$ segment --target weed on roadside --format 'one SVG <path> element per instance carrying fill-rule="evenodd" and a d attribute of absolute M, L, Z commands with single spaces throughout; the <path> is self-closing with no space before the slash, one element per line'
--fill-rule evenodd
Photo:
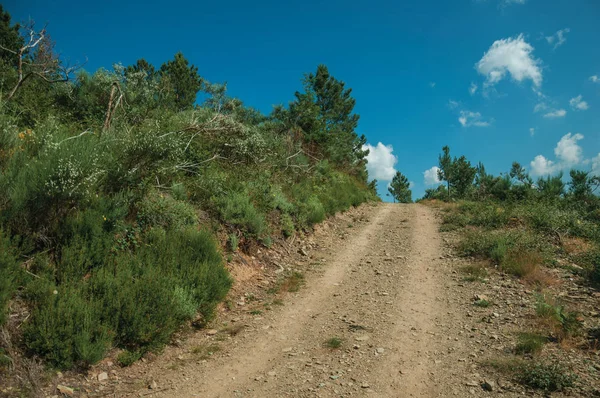
<path fill-rule="evenodd" d="M 515 353 L 520 355 L 525 354 L 534 354 L 539 353 L 547 342 L 548 341 L 547 337 L 536 333 L 527 333 L 519 333 L 518 337 L 518 341 L 515 349 Z"/>
<path fill-rule="evenodd" d="M 343 342 L 341 338 L 337 337 L 333 337 L 325 341 L 325 346 L 332 349 L 336 349 L 341 347 L 342 343 Z"/>
<path fill-rule="evenodd" d="M 488 272 L 486 268 L 481 265 L 469 264 L 470 265 L 465 265 L 460 268 L 460 272 L 465 275 L 463 278 L 464 281 L 473 282 L 485 282 L 485 278 L 488 276 Z"/>
<path fill-rule="evenodd" d="M 221 349 L 219 345 L 215 344 L 203 344 L 196 346 L 191 349 L 191 353 L 199 358 L 200 360 L 207 359 L 215 353 L 219 352 Z"/>
<path fill-rule="evenodd" d="M 536 314 L 541 321 L 546 324 L 546 326 L 551 327 L 558 340 L 561 341 L 567 338 L 572 337 L 578 334 L 581 328 L 581 324 L 577 313 L 566 309 L 557 299 L 553 298 L 546 294 L 538 294 L 536 297 Z"/>

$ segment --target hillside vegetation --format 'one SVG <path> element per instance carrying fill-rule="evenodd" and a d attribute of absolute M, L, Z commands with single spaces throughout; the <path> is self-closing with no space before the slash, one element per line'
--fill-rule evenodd
<path fill-rule="evenodd" d="M 43 358 L 48 364 L 60 368 L 85 367 L 100 360 L 112 346 L 125 349 L 128 363 L 149 350 L 160 349 L 183 323 L 193 320 L 200 323 L 208 321 L 232 284 L 223 260 L 223 250 L 252 250 L 259 245 L 266 246 L 306 229 L 330 215 L 376 198 L 375 183 L 367 184 L 365 138 L 355 134 L 358 121 L 351 92 L 322 65 L 302 79 L 303 89 L 287 107 L 278 106 L 267 116 L 227 95 L 226 86 L 207 82 L 180 52 L 157 68 L 142 59 L 137 64 L 92 72 L 67 67 L 54 53 L 48 31 L 12 24 L 8 14 L 0 10 L 0 271 L 0 324 L 11 337 L 3 340 L 0 365 L 10 368 L 9 344 L 21 347 L 27 355 Z M 222 250 L 216 236 L 228 236 L 228 248 Z"/>
<path fill-rule="evenodd" d="M 514 351 L 505 351 L 487 365 L 529 388 L 553 391 L 574 388 L 595 390 L 592 382 L 597 379 L 597 371 L 582 365 L 596 361 L 600 327 L 597 316 L 600 281 L 600 199 L 597 194 L 600 184 L 600 177 L 581 170 L 570 170 L 567 183 L 562 173 L 533 180 L 521 165 L 515 162 L 508 173 L 498 176 L 487 174 L 482 163 L 475 167 L 464 157 L 451 158 L 449 148 L 445 147 L 439 159 L 439 179 L 445 184 L 426 192 L 424 203 L 441 205 L 443 216 L 441 229 L 457 239 L 456 248 L 459 255 L 472 260 L 462 267 L 464 281 L 476 282 L 473 289 L 482 290 L 476 283 L 488 283 L 491 272 L 501 275 L 502 289 L 495 293 L 507 300 L 493 304 L 485 295 L 476 295 L 474 305 L 482 307 L 494 306 L 496 311 L 508 309 L 513 315 L 516 311 L 507 304 L 512 294 L 506 281 L 512 279 L 525 286 L 522 297 L 532 296 L 533 311 L 524 316 L 525 322 L 514 322 L 521 330 L 513 330 L 516 340 Z"/>
<path fill-rule="evenodd" d="M 541 177 L 535 182 L 518 162 L 513 162 L 510 172 L 497 176 L 489 175 L 481 161 L 475 168 L 464 156 L 451 158 L 449 147 L 444 147 L 439 159 L 438 177 L 442 183 L 438 188 L 427 190 L 423 199 L 454 202 L 458 205 L 448 208 L 442 229 L 447 230 L 465 229 L 466 233 L 461 249 L 463 254 L 488 258 L 505 271 L 521 277 L 531 273 L 539 265 L 554 265 L 558 256 L 580 268 L 580 272 L 592 284 L 600 282 L 600 198 L 597 194 L 600 184 L 600 177 L 581 170 L 570 170 L 568 183 L 564 181 L 562 172 L 553 176 Z"/>

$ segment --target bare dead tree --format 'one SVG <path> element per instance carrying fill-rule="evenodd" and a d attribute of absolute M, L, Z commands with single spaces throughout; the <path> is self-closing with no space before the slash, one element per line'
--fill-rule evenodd
<path fill-rule="evenodd" d="M 108 105 L 105 119 L 103 129 L 103 131 L 109 130 L 111 122 L 115 112 L 118 106 L 122 104 L 123 95 L 124 95 L 118 82 L 113 82 L 111 86 L 111 90 Z M 115 102 L 115 97 L 118 91 L 119 96 Z"/>
<path fill-rule="evenodd" d="M 82 65 L 78 64 L 73 66 L 65 66 L 60 61 L 52 52 L 53 45 L 44 27 L 41 31 L 36 31 L 33 20 L 23 27 L 25 41 L 24 45 L 17 49 L 6 48 L 0 44 L 0 48 L 17 56 L 17 79 L 14 85 L 5 98 L 6 101 L 11 100 L 20 88 L 28 79 L 37 77 L 51 84 L 61 82 L 67 82 L 75 71 L 81 69 Z"/>

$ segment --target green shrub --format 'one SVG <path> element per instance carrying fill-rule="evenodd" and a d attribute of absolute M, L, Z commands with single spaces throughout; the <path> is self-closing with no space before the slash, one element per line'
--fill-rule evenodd
<path fill-rule="evenodd" d="M 326 340 L 324 345 L 329 348 L 333 349 L 337 349 L 340 348 L 343 342 L 343 341 L 341 338 L 337 337 L 333 337 L 327 340 Z"/>
<path fill-rule="evenodd" d="M 140 351 L 131 351 L 125 350 L 118 355 L 117 360 L 122 367 L 126 367 L 130 366 L 134 363 L 141 358 L 142 354 Z"/>
<path fill-rule="evenodd" d="M 152 193 L 143 199 L 137 206 L 138 213 L 137 216 L 138 221 L 143 228 L 156 227 L 161 227 L 166 229 L 175 228 L 181 228 L 186 226 L 195 225 L 198 221 L 194 207 L 185 202 L 177 200 L 170 196 L 156 193 Z"/>
<path fill-rule="evenodd" d="M 231 281 L 224 267 L 214 239 L 206 232 L 191 228 L 175 230 L 150 229 L 145 235 L 143 244 L 135 251 L 107 252 L 103 261 L 93 268 L 85 278 L 65 278 L 59 287 L 44 279 L 37 279 L 28 285 L 29 298 L 37 304 L 25 329 L 25 344 L 30 351 L 45 358 L 54 365 L 61 368 L 68 368 L 75 364 L 86 365 L 96 362 L 112 344 L 125 348 L 140 355 L 149 350 L 157 349 L 168 342 L 171 336 L 182 323 L 195 317 L 198 312 L 206 319 L 210 319 L 217 303 L 222 300 L 231 285 Z M 59 271 L 64 264 L 60 262 L 56 265 Z"/>
<path fill-rule="evenodd" d="M 32 312 L 30 321 L 24 325 L 24 342 L 29 351 L 44 358 L 50 363 L 58 368 L 65 369 L 73 367 L 74 365 L 86 367 L 103 358 L 111 343 L 111 332 L 100 320 L 96 303 L 85 300 L 79 290 L 75 288 L 60 288 L 56 287 L 55 290 L 46 290 L 43 299 Z"/>
<path fill-rule="evenodd" d="M 571 372 L 567 371 L 564 367 L 557 363 L 550 363 L 534 362 L 522 366 L 519 373 L 518 378 L 521 383 L 533 388 L 541 389 L 547 391 L 561 391 L 569 387 L 573 387 L 577 378 L 577 376 Z"/>
<path fill-rule="evenodd" d="M 300 204 L 299 208 L 299 217 L 302 221 L 302 225 L 311 226 L 318 223 L 323 221 L 325 218 L 325 210 L 322 204 L 316 196 L 312 196 L 304 203 Z"/>
<path fill-rule="evenodd" d="M 18 265 L 17 260 L 13 253 L 13 249 L 8 238 L 3 230 L 0 228 L 0 311 L 0 326 L 3 325 L 6 320 L 6 311 L 9 301 L 16 290 L 15 281 Z"/>
<path fill-rule="evenodd" d="M 295 227 L 292 218 L 289 214 L 281 214 L 280 220 L 282 232 L 285 238 L 292 236 L 295 231 Z"/>
<path fill-rule="evenodd" d="M 557 300 L 542 294 L 538 294 L 536 297 L 536 313 L 538 317 L 545 319 L 551 322 L 556 326 L 555 331 L 558 335 L 557 337 L 561 339 L 572 336 L 578 333 L 581 327 L 577 313 L 567 310 L 564 305 L 560 304 Z"/>
<path fill-rule="evenodd" d="M 222 220 L 226 223 L 243 229 L 256 236 L 261 235 L 267 228 L 265 219 L 263 215 L 259 213 L 252 203 L 247 193 L 241 192 L 235 192 L 221 198 L 217 202 L 218 209 Z"/>
<path fill-rule="evenodd" d="M 233 252 L 237 251 L 238 249 L 239 243 L 239 239 L 237 235 L 233 233 L 229 235 L 228 241 L 229 249 Z"/>
<path fill-rule="evenodd" d="M 184 184 L 180 183 L 173 183 L 171 187 L 171 196 L 175 199 L 179 201 L 183 201 L 188 199 L 188 196 L 186 188 Z"/>
<path fill-rule="evenodd" d="M 543 348 L 544 344 L 548 341 L 547 337 L 534 333 L 520 333 L 518 337 L 518 342 L 515 349 L 515 354 L 531 354 L 538 353 Z"/>

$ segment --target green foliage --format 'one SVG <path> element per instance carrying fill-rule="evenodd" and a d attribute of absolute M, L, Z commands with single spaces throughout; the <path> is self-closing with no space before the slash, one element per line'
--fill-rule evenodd
<path fill-rule="evenodd" d="M 30 307 L 31 315 L 23 325 L 23 348 L 60 368 L 91 365 L 114 346 L 125 349 L 118 361 L 126 366 L 149 350 L 159 349 L 183 323 L 199 316 L 209 320 L 218 302 L 223 299 L 231 284 L 215 241 L 209 233 L 198 230 L 198 223 L 219 228 L 217 220 L 230 236 L 230 249 L 236 249 L 240 238 L 272 244 L 270 233 L 279 229 L 285 237 L 324 220 L 328 216 L 377 198 L 373 186 L 367 186 L 365 138 L 355 134 L 358 120 L 350 90 L 323 66 L 304 80 L 305 89 L 288 108 L 278 107 L 269 117 L 227 95 L 226 85 L 207 83 L 180 52 L 158 69 L 142 58 L 132 65 L 81 73 L 67 83 L 50 85 L 32 77 L 0 111 L 0 323 L 4 322 L 8 301 L 16 294 Z M 3 93 L 16 81 L 16 57 L 0 48 L 0 88 Z M 10 16 L 0 8 L 0 45 L 14 49 L 22 43 L 17 26 L 10 23 Z M 20 271 L 15 254 L 28 256 L 28 268 L 37 278 Z M 43 48 L 52 67 L 60 65 L 48 40 Z M 288 288 L 295 289 L 303 282 L 301 276 L 291 275 Z M 196 97 L 203 88 L 206 100 L 202 106 L 196 105 Z M 32 62 L 40 59 L 41 53 L 27 55 Z"/>
<path fill-rule="evenodd" d="M 340 348 L 343 342 L 343 341 L 341 338 L 337 337 L 333 337 L 325 341 L 325 346 L 332 349 L 336 349 Z"/>
<path fill-rule="evenodd" d="M 569 387 L 573 387 L 577 379 L 576 375 L 566 369 L 558 363 L 531 362 L 521 367 L 518 376 L 518 378 L 521 383 L 533 388 L 541 389 L 547 391 L 561 391 Z"/>
<path fill-rule="evenodd" d="M 233 233 L 229 235 L 228 240 L 229 249 L 233 252 L 237 251 L 238 249 L 239 243 L 239 239 L 237 235 Z"/>
<path fill-rule="evenodd" d="M 70 368 L 75 365 L 85 367 L 96 362 L 101 359 L 110 346 L 112 338 L 110 330 L 99 321 L 98 316 L 98 304 L 85 300 L 78 289 L 74 287 L 59 288 L 48 284 L 38 305 L 31 314 L 31 321 L 26 324 L 24 330 L 24 341 L 29 351 L 44 358 L 55 366 L 61 368 Z"/>
<path fill-rule="evenodd" d="M 161 84 L 165 89 L 169 96 L 167 99 L 172 105 L 174 109 L 179 111 L 191 108 L 196 100 L 197 93 L 201 89 L 203 81 L 198 74 L 198 68 L 193 65 L 190 66 L 188 61 L 180 51 L 175 55 L 174 59 L 163 64 L 160 69 L 161 80 Z"/>
<path fill-rule="evenodd" d="M 219 209 L 221 219 L 226 223 L 244 230 L 255 236 L 259 236 L 266 231 L 267 226 L 264 216 L 255 208 L 250 199 L 249 195 L 245 192 L 234 192 L 217 200 L 217 204 Z"/>
<path fill-rule="evenodd" d="M 15 279 L 17 272 L 17 260 L 13 252 L 13 249 L 8 238 L 3 230 L 0 228 L 0 275 L 3 275 L 0 279 L 0 327 L 6 322 L 6 308 L 10 299 L 13 295 L 16 288 Z"/>
<path fill-rule="evenodd" d="M 394 199 L 400 203 L 412 203 L 412 193 L 410 189 L 410 183 L 408 180 L 408 178 L 398 171 L 393 178 L 388 189 L 390 193 L 394 198 Z"/>
<path fill-rule="evenodd" d="M 132 365 L 134 363 L 141 358 L 142 354 L 140 351 L 131 351 L 125 350 L 119 354 L 117 358 L 118 363 L 123 367 L 127 367 Z"/>
<path fill-rule="evenodd" d="M 168 195 L 154 193 L 144 197 L 142 201 L 136 205 L 138 210 L 137 219 L 140 225 L 145 228 L 156 227 L 161 227 L 166 229 L 177 228 L 182 228 L 188 226 L 196 225 L 198 221 L 195 208 L 186 202 L 177 200 Z"/>
<path fill-rule="evenodd" d="M 581 327 L 581 324 L 578 320 L 578 314 L 568 310 L 559 302 L 546 295 L 538 294 L 536 298 L 536 314 L 540 317 L 546 319 L 555 323 L 560 328 L 557 330 L 559 339 L 572 336 L 578 333 Z"/>
<path fill-rule="evenodd" d="M 477 169 L 471 166 L 471 163 L 467 160 L 465 156 L 451 158 L 450 153 L 450 149 L 448 146 L 444 146 L 438 160 L 439 162 L 438 177 L 440 181 L 446 181 L 448 188 L 448 198 L 450 200 L 452 188 L 455 192 L 454 195 L 458 198 L 465 198 L 472 187 L 473 181 L 477 173 Z"/>
<path fill-rule="evenodd" d="M 57 367 L 68 368 L 74 365 L 86 365 L 96 362 L 112 344 L 140 353 L 160 347 L 168 342 L 172 333 L 185 321 L 192 319 L 198 311 L 206 320 L 210 318 L 216 305 L 225 295 L 231 283 L 212 238 L 207 233 L 190 229 L 171 230 L 153 229 L 146 234 L 144 244 L 135 252 L 124 252 L 113 254 L 109 250 L 87 277 L 81 277 L 81 268 L 64 267 L 62 262 L 57 265 L 66 276 L 62 277 L 60 287 L 49 281 L 40 281 L 27 287 L 33 291 L 32 299 L 36 301 L 36 308 L 25 329 L 24 341 L 30 351 L 45 358 Z M 92 242 L 98 241 L 98 237 L 90 237 Z"/>
<path fill-rule="evenodd" d="M 534 354 L 540 352 L 548 340 L 545 336 L 539 334 L 533 333 L 520 333 L 518 336 L 518 342 L 515 348 L 515 353 L 520 355 L 525 354 Z"/>

